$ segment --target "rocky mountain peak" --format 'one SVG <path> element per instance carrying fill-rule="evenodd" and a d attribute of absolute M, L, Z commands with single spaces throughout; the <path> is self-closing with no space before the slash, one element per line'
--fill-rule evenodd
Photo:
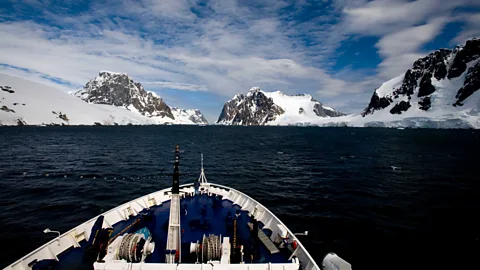
<path fill-rule="evenodd" d="M 167 117 L 173 120 L 174 118 L 169 106 L 156 94 L 145 90 L 141 84 L 132 80 L 126 73 L 117 73 L 106 71 L 101 71 L 98 76 L 88 82 L 84 88 L 74 93 L 74 95 L 89 103 L 101 104 L 105 104 L 124 107 L 129 110 L 136 111 L 145 116 L 150 117 Z"/>
<path fill-rule="evenodd" d="M 290 96 L 279 91 L 273 92 L 265 92 L 257 87 L 252 87 L 247 95 L 239 94 L 235 95 L 232 99 L 225 104 L 219 117 L 217 123 L 235 125 L 265 125 L 271 123 L 276 123 L 283 124 L 283 118 L 290 122 L 285 124 L 296 124 L 297 122 L 306 123 L 314 120 L 319 117 L 331 117 L 342 116 L 343 114 L 329 107 L 325 107 L 319 102 L 313 99 L 312 95 L 304 94 Z"/>
<path fill-rule="evenodd" d="M 253 96 L 259 94 L 257 93 L 261 93 L 261 89 L 258 87 L 252 87 L 247 94 L 247 96 Z"/>
<path fill-rule="evenodd" d="M 227 102 L 224 106 L 217 122 L 217 123 L 226 122 L 236 125 L 264 125 L 266 122 L 275 120 L 276 117 L 284 112 L 282 108 L 275 104 L 272 99 L 265 96 L 259 87 L 252 87 L 247 95 L 239 94 L 235 95 L 233 99 Z"/>

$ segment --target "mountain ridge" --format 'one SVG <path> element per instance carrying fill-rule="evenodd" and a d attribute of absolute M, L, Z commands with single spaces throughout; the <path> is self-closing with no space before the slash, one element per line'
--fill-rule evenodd
<path fill-rule="evenodd" d="M 226 125 L 287 125 L 306 124 L 318 117 L 335 117 L 345 115 L 330 107 L 325 106 L 308 94 L 287 95 L 279 91 L 271 92 L 266 92 L 257 87 L 252 87 L 249 92 L 245 95 L 243 93 L 237 94 L 230 100 L 225 103 L 221 113 L 216 123 Z"/>
<path fill-rule="evenodd" d="M 420 58 L 413 63 L 412 68 L 408 69 L 404 74 L 386 82 L 375 90 L 369 103 L 362 113 L 362 116 L 373 115 L 378 111 L 389 109 L 390 114 L 401 114 L 412 109 L 416 109 L 427 111 L 440 108 L 433 108 L 439 101 L 438 99 L 443 98 L 442 105 L 437 105 L 438 107 L 445 106 L 462 107 L 464 101 L 480 88 L 480 40 L 475 38 L 469 40 L 463 45 L 459 45 L 452 49 L 440 49 L 433 52 L 424 57 Z M 453 96 L 451 91 L 455 91 Z"/>
<path fill-rule="evenodd" d="M 167 117 L 148 117 L 136 111 L 129 110 L 121 106 L 103 104 L 89 103 L 64 91 L 39 83 L 18 77 L 0 73 L 0 125 L 95 125 L 149 125 L 172 124 L 206 124 L 206 120 L 199 110 L 185 110 L 176 108 L 170 113 L 179 119 L 175 122 Z"/>
<path fill-rule="evenodd" d="M 216 123 L 227 125 L 306 125 L 329 126 L 374 127 L 420 127 L 443 128 L 480 128 L 480 49 L 480 39 L 474 38 L 451 49 L 440 49 L 416 60 L 406 72 L 385 82 L 373 91 L 369 104 L 361 113 L 346 115 L 330 107 L 324 105 L 309 94 L 288 95 L 279 91 L 266 92 L 257 87 L 252 87 L 248 93 L 239 93 L 225 103 Z M 0 74 L 0 125 L 51 124 L 59 125 L 130 124 L 206 124 L 206 119 L 199 110 L 170 107 L 156 93 L 145 90 L 141 84 L 132 80 L 127 74 L 107 71 L 101 71 L 98 76 L 88 82 L 85 87 L 69 95 L 57 89 L 18 78 Z M 65 98 L 64 94 L 74 99 Z M 33 91 L 36 88 L 44 90 Z"/>
<path fill-rule="evenodd" d="M 207 124 L 208 122 L 199 110 L 183 110 L 177 108 L 176 113 L 172 113 L 172 108 L 164 102 L 162 98 L 154 92 L 145 90 L 140 82 L 136 82 L 125 73 L 121 73 L 108 71 L 100 71 L 97 77 L 91 80 L 81 89 L 73 93 L 73 95 L 89 103 L 111 105 L 124 108 L 150 118 L 159 118 L 167 122 L 182 124 Z"/>

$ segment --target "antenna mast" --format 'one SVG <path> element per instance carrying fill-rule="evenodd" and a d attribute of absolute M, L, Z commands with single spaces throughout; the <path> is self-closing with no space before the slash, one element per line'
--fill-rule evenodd
<path fill-rule="evenodd" d="M 200 175 L 198 179 L 198 183 L 199 182 L 202 184 L 206 184 L 208 183 L 206 177 L 204 173 L 203 162 L 203 153 L 201 153 L 201 171 Z"/>

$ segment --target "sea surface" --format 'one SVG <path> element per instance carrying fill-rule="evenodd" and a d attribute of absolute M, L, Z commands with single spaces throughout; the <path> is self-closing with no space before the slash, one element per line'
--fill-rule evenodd
<path fill-rule="evenodd" d="M 0 127 L 0 268 L 4 267 L 53 238 L 54 234 L 43 234 L 45 228 L 64 232 L 105 211 L 130 200 L 170 185 L 173 168 L 173 150 L 177 143 L 183 151 L 181 157 L 181 183 L 193 182 L 198 176 L 200 168 L 200 153 L 204 154 L 204 163 L 207 179 L 212 182 L 233 187 L 249 195 L 266 206 L 294 232 L 309 231 L 308 236 L 298 236 L 319 265 L 327 252 L 334 252 L 351 263 L 354 269 L 438 269 L 479 269 L 480 241 L 480 131 L 470 130 L 392 129 L 366 128 L 171 126 L 130 127 Z"/>

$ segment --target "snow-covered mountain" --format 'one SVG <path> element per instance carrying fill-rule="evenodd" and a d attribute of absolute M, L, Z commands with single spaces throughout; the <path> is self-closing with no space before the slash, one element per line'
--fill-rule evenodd
<path fill-rule="evenodd" d="M 225 104 L 217 122 L 218 124 L 233 125 L 295 125 L 308 124 L 320 118 L 326 118 L 342 116 L 343 114 L 330 107 L 324 106 L 310 95 L 306 94 L 294 95 L 295 96 L 287 95 L 279 91 L 273 92 L 266 92 L 257 87 L 253 87 L 246 95 L 238 94 Z"/>
<path fill-rule="evenodd" d="M 135 125 L 174 124 L 196 124 L 186 116 L 178 117 L 179 121 L 168 121 L 166 117 L 148 117 L 136 112 L 127 110 L 123 107 L 119 107 L 110 105 L 87 103 L 78 98 L 60 90 L 24 79 L 0 73 L 0 125 L 49 125 L 53 124 L 58 125 L 126 125 L 131 124 Z M 194 113 L 187 111 L 192 116 L 198 116 L 199 112 Z M 173 115 L 178 110 L 174 110 Z"/>
<path fill-rule="evenodd" d="M 146 91 L 140 83 L 134 81 L 126 74 L 107 71 L 101 71 L 98 76 L 88 82 L 84 88 L 72 93 L 77 97 L 89 103 L 111 105 L 124 108 L 150 118 L 156 118 L 157 121 L 176 124 L 208 124 L 206 119 L 199 110 L 184 110 L 176 108 L 176 113 L 154 92 Z"/>
<path fill-rule="evenodd" d="M 375 90 L 369 104 L 362 114 L 365 122 L 370 121 L 380 123 L 384 121 L 388 127 L 388 122 L 410 122 L 416 119 L 430 123 L 438 121 L 446 121 L 457 122 L 463 127 L 479 127 L 480 94 L 476 91 L 480 88 L 480 39 L 470 39 L 463 45 L 458 46 L 453 49 L 441 49 L 415 61 L 411 69 L 407 70 L 404 74 L 382 84 L 379 88 Z"/>
<path fill-rule="evenodd" d="M 138 112 L 143 115 L 149 117 L 158 116 L 163 117 L 167 117 L 174 120 L 174 117 L 169 106 L 157 95 L 155 93 L 145 91 L 141 84 L 132 80 L 127 74 L 105 71 L 101 71 L 98 76 L 88 82 L 84 88 L 74 93 L 75 96 L 89 103 L 100 104 L 104 104 L 124 107 L 129 110 Z"/>
<path fill-rule="evenodd" d="M 208 124 L 207 120 L 199 110 L 195 109 L 187 109 L 189 110 L 182 109 L 175 107 L 171 107 L 171 111 L 175 119 L 175 123 L 182 124 Z"/>

